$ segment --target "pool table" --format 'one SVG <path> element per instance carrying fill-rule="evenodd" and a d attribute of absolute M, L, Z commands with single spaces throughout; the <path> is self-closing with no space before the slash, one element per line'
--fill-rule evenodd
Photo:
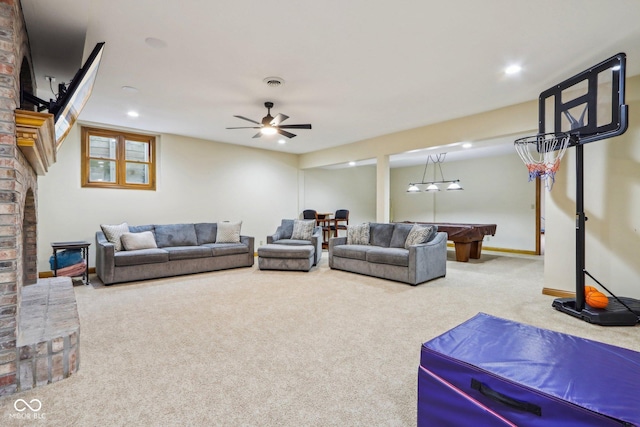
<path fill-rule="evenodd" d="M 448 233 L 448 239 L 454 243 L 456 256 L 456 261 L 463 262 L 468 262 L 470 258 L 479 259 L 481 254 L 482 242 L 485 235 L 495 235 L 497 224 L 475 224 L 453 223 L 434 223 L 410 221 L 404 221 L 407 223 L 414 223 L 428 225 L 436 225 L 439 231 Z"/>

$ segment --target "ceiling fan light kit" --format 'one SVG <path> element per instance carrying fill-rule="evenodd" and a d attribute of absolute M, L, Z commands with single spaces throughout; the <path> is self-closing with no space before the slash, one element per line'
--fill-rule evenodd
<path fill-rule="evenodd" d="M 226 129 L 259 129 L 258 133 L 252 137 L 257 139 L 263 135 L 270 135 L 279 134 L 288 138 L 292 138 L 297 135 L 290 132 L 284 129 L 310 129 L 312 128 L 311 124 L 301 124 L 281 125 L 282 122 L 290 117 L 283 114 L 277 114 L 275 117 L 271 116 L 270 109 L 274 106 L 273 102 L 268 101 L 263 105 L 268 109 L 267 114 L 260 122 L 238 115 L 233 116 L 257 125 L 259 126 L 239 127 L 231 127 Z M 277 79 L 275 78 L 266 78 L 265 83 L 267 79 Z"/>
<path fill-rule="evenodd" d="M 265 126 L 260 129 L 261 134 L 266 135 L 273 135 L 277 133 L 277 129 L 269 125 L 267 126 Z"/>

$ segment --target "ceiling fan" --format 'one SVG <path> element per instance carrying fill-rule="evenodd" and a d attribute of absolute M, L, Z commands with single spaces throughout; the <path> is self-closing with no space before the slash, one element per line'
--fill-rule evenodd
<path fill-rule="evenodd" d="M 281 125 L 282 122 L 289 118 L 289 116 L 282 114 L 278 114 L 275 118 L 271 116 L 270 109 L 274 106 L 273 102 L 265 102 L 264 104 L 268 111 L 266 116 L 259 122 L 253 120 L 239 115 L 235 115 L 233 116 L 253 123 L 259 126 L 241 127 L 230 127 L 226 129 L 259 129 L 259 132 L 252 138 L 258 138 L 264 135 L 272 135 L 277 133 L 286 137 L 291 138 L 295 137 L 296 135 L 283 129 L 310 129 L 312 128 L 311 124 L 299 124 Z"/>

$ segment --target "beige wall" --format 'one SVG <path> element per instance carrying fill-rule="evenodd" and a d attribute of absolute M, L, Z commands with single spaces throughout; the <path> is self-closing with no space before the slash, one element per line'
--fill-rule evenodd
<path fill-rule="evenodd" d="M 90 249 L 90 266 L 94 265 L 95 234 L 101 223 L 114 224 L 125 221 L 132 225 L 153 223 L 210 222 L 225 220 L 243 220 L 242 233 L 254 236 L 257 245 L 276 229 L 280 219 L 298 216 L 298 172 L 296 155 L 274 152 L 171 135 L 162 135 L 158 140 L 157 152 L 158 172 L 157 191 L 80 188 L 80 137 L 79 126 L 74 128 L 59 150 L 57 161 L 46 175 L 39 178 L 38 231 L 38 271 L 49 271 L 50 243 L 56 241 L 86 240 L 93 243 Z"/>
<path fill-rule="evenodd" d="M 361 166 L 332 170 L 317 168 L 304 171 L 304 209 L 313 209 L 319 212 L 334 212 L 339 209 L 348 209 L 350 213 L 350 224 L 356 224 L 364 222 L 374 222 L 376 217 L 376 190 L 375 186 L 376 166 Z"/>
<path fill-rule="evenodd" d="M 377 137 L 333 148 L 313 152 L 300 155 L 300 168 L 305 169 L 381 157 L 429 147 L 440 146 L 465 141 L 479 141 L 506 135 L 514 135 L 529 131 L 535 132 L 537 128 L 537 100 L 475 115 Z"/>

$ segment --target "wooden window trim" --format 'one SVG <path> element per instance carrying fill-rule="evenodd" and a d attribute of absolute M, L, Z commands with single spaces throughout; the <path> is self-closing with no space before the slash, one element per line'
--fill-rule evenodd
<path fill-rule="evenodd" d="M 156 190 L 156 138 L 152 136 L 112 130 L 87 127 L 82 127 L 81 134 L 81 186 L 89 188 L 108 188 L 117 189 Z M 89 182 L 90 172 L 90 135 L 113 138 L 116 139 L 116 182 Z M 149 143 L 149 162 L 139 162 L 125 159 L 125 140 Z M 149 165 L 149 184 L 132 184 L 126 182 L 126 163 L 140 163 Z"/>

